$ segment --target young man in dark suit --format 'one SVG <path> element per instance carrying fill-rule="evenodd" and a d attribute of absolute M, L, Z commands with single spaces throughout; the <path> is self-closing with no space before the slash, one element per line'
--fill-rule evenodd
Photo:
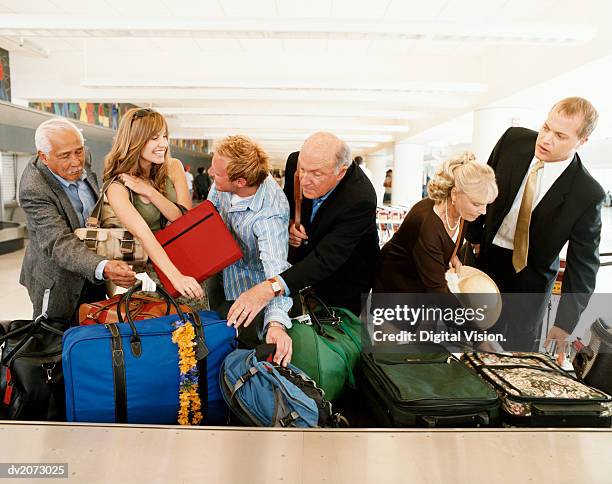
<path fill-rule="evenodd" d="M 554 105 L 539 133 L 523 128 L 509 128 L 495 146 L 488 163 L 495 170 L 500 196 L 488 207 L 486 215 L 471 224 L 468 238 L 479 251 L 478 265 L 496 281 L 502 293 L 520 293 L 522 298 L 510 299 L 494 329 L 507 335 L 505 349 L 536 350 L 544 314 L 560 264 L 559 255 L 564 245 L 569 242 L 561 298 L 554 324 L 546 337 L 545 348 L 553 340 L 566 349 L 569 335 L 576 325 L 594 290 L 599 263 L 598 249 L 601 229 L 601 208 L 605 192 L 585 169 L 576 151 L 587 141 L 597 122 L 597 110 L 584 98 L 567 98 Z"/>
<path fill-rule="evenodd" d="M 376 194 L 368 178 L 358 166 L 351 161 L 350 149 L 344 142 L 332 134 L 320 132 L 307 139 L 299 153 L 298 172 L 303 198 L 301 205 L 301 223 L 298 229 L 293 223 L 289 228 L 289 244 L 293 249 L 292 266 L 277 276 L 274 282 L 265 281 L 242 294 L 236 301 L 228 314 L 228 320 L 238 325 L 247 324 L 276 293 L 294 296 L 303 288 L 312 286 L 317 294 L 327 304 L 346 308 L 359 315 L 361 306 L 361 294 L 370 292 L 372 285 L 379 250 L 376 226 Z M 285 176 L 293 178 L 294 169 Z M 292 219 L 296 215 L 292 209 Z"/>

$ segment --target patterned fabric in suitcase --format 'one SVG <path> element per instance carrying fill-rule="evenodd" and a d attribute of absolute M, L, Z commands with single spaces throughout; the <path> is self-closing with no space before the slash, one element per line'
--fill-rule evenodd
<path fill-rule="evenodd" d="M 612 420 L 612 399 L 605 393 L 585 385 L 563 370 L 547 356 L 537 353 L 517 353 L 507 354 L 485 353 L 466 353 L 461 359 L 466 365 L 477 370 L 480 375 L 494 386 L 501 400 L 502 422 L 512 425 L 563 427 L 610 427 Z"/>

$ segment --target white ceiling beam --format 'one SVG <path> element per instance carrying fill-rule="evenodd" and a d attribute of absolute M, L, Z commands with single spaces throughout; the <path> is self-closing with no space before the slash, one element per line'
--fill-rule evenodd
<path fill-rule="evenodd" d="M 271 105 L 261 106 L 220 106 L 216 108 L 198 107 L 176 107 L 158 106 L 153 108 L 165 116 L 179 116 L 183 119 L 198 116 L 219 116 L 228 117 L 232 116 L 251 117 L 287 117 L 298 117 L 311 116 L 337 118 L 374 118 L 394 120 L 411 120 L 422 119 L 426 117 L 425 112 L 410 110 L 403 111 L 385 110 L 371 110 L 356 108 L 349 105 L 340 105 L 332 107 L 317 106 L 312 108 L 297 107 L 283 107 Z"/>
<path fill-rule="evenodd" d="M 412 22 L 378 19 L 374 21 L 327 19 L 301 19 L 291 18 L 259 19 L 185 17 L 128 17 L 57 15 L 36 15 L 2 14 L 0 18 L 0 35 L 19 36 L 87 38 L 97 37 L 132 38 L 136 37 L 211 38 L 225 38 L 229 35 L 234 38 L 326 39 L 357 40 L 396 40 L 442 42 L 469 42 L 505 44 L 571 45 L 585 43 L 592 39 L 597 31 L 592 25 L 534 22 L 507 22 L 474 20 L 458 22 Z"/>
<path fill-rule="evenodd" d="M 269 80 L 260 81 L 252 80 L 224 80 L 220 81 L 206 80 L 154 80 L 148 81 L 124 79 L 92 79 L 84 78 L 80 83 L 83 87 L 111 89 L 116 88 L 145 89 L 153 88 L 174 89 L 230 89 L 256 91 L 261 90 L 314 91 L 342 92 L 349 91 L 357 91 L 365 93 L 373 92 L 400 93 L 423 93 L 434 94 L 457 93 L 479 94 L 488 92 L 488 84 L 473 82 L 415 81 L 398 82 L 372 80 L 368 81 L 353 80 L 333 81 L 305 81 Z"/>
<path fill-rule="evenodd" d="M 465 109 L 472 105 L 474 101 L 469 93 L 458 96 L 450 93 L 418 92 L 395 92 L 380 90 L 286 89 L 252 89 L 196 88 L 192 89 L 168 88 L 121 87 L 105 88 L 101 86 L 97 95 L 90 87 L 87 94 L 74 97 L 64 94 L 60 96 L 51 93 L 28 97 L 33 101 L 52 101 L 75 102 L 86 100 L 90 102 L 111 102 L 158 103 L 173 100 L 187 101 L 191 100 L 232 101 L 290 101 L 344 103 L 348 102 L 365 103 L 375 103 L 377 107 L 382 103 L 418 107 L 456 109 Z"/>

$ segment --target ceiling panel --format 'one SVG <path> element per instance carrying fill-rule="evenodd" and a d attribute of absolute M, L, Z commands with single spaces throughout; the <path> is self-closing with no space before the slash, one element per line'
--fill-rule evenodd
<path fill-rule="evenodd" d="M 357 19 L 379 19 L 383 18 L 391 0 L 380 0 L 376 1 L 372 0 L 333 0 L 332 7 L 332 15 L 334 18 Z"/>
<path fill-rule="evenodd" d="M 164 0 L 166 7 L 171 11 L 173 15 L 180 17 L 188 17 L 192 18 L 197 17 L 224 17 L 225 13 L 221 7 L 219 0 L 181 0 L 177 1 L 171 0 Z"/>
<path fill-rule="evenodd" d="M 264 17 L 269 19 L 277 17 L 276 0 L 221 0 L 221 7 L 222 9 L 228 17 L 239 18 L 260 18 Z"/>
<path fill-rule="evenodd" d="M 18 1 L 3 1 L 0 5 L 7 7 L 15 13 L 22 14 L 37 14 L 41 15 L 46 14 L 58 14 L 58 8 L 51 0 L 20 0 Z"/>
<path fill-rule="evenodd" d="M 503 17 L 501 10 L 509 0 L 450 0 L 440 13 L 439 20 L 465 20 L 489 18 L 499 19 Z M 512 20 L 507 18 L 505 20 Z M 538 3 L 534 1 L 533 3 Z"/>
<path fill-rule="evenodd" d="M 368 40 L 329 40 L 327 46 L 329 54 L 348 55 L 355 55 L 355 53 L 359 53 L 359 55 L 364 55 L 362 54 L 367 53 L 372 41 Z"/>
<path fill-rule="evenodd" d="M 435 20 L 440 12 L 448 2 L 450 0 L 434 0 L 420 1 L 416 2 L 403 0 L 392 0 L 386 12 L 385 18 L 390 20 L 407 21 L 413 21 L 417 20 L 426 21 L 431 21 Z"/>
<path fill-rule="evenodd" d="M 173 14 L 162 0 L 104 0 L 112 9 L 117 14 L 138 17 L 166 17 Z"/>
<path fill-rule="evenodd" d="M 284 51 L 289 54 L 293 52 L 302 54 L 306 53 L 309 55 L 319 55 L 327 53 L 328 41 L 315 39 L 310 40 L 306 39 L 284 39 L 283 41 Z"/>
<path fill-rule="evenodd" d="M 48 49 L 51 53 L 55 52 L 70 51 L 82 51 L 83 49 L 84 39 L 67 39 L 59 38 L 37 37 L 33 37 L 29 39 L 39 46 L 43 48 Z"/>
<path fill-rule="evenodd" d="M 234 39 L 228 39 L 194 39 L 194 41 L 199 47 L 201 52 L 214 55 L 241 54 L 245 52 L 242 43 Z"/>
<path fill-rule="evenodd" d="M 332 0 L 311 0 L 307 1 L 285 0 L 276 0 L 277 8 L 279 17 L 284 18 L 329 18 L 331 15 Z"/>
<path fill-rule="evenodd" d="M 440 42 L 424 42 L 406 41 L 384 40 L 376 40 L 371 42 L 367 52 L 368 55 L 387 56 L 397 55 L 410 56 L 456 56 L 475 57 L 487 52 L 490 47 L 486 44 L 480 43 Z"/>
<path fill-rule="evenodd" d="M 114 14 L 114 11 L 109 12 L 110 5 L 106 3 L 106 0 L 87 1 L 79 0 L 51 0 L 53 4 L 57 5 L 61 13 L 66 13 L 74 15 L 103 15 Z"/>
<path fill-rule="evenodd" d="M 146 38 L 92 38 L 88 39 L 75 39 L 83 43 L 90 54 L 97 50 L 108 51 L 108 50 L 128 52 L 135 52 L 157 50 L 169 51 L 175 48 L 180 49 L 184 49 L 195 52 L 200 50 L 196 41 L 189 39 Z M 183 52 L 181 50 L 176 52 Z"/>
<path fill-rule="evenodd" d="M 284 45 L 283 40 L 277 39 L 241 39 L 240 44 L 244 52 L 252 55 L 267 56 L 284 54 Z"/>

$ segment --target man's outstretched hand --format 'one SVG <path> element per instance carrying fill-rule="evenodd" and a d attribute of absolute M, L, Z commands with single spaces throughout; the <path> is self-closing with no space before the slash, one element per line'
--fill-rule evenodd
<path fill-rule="evenodd" d="M 274 296 L 274 292 L 269 282 L 264 281 L 241 294 L 235 301 L 228 312 L 227 319 L 228 326 L 234 325 L 237 328 L 243 325 L 248 327 L 257 315 Z"/>

